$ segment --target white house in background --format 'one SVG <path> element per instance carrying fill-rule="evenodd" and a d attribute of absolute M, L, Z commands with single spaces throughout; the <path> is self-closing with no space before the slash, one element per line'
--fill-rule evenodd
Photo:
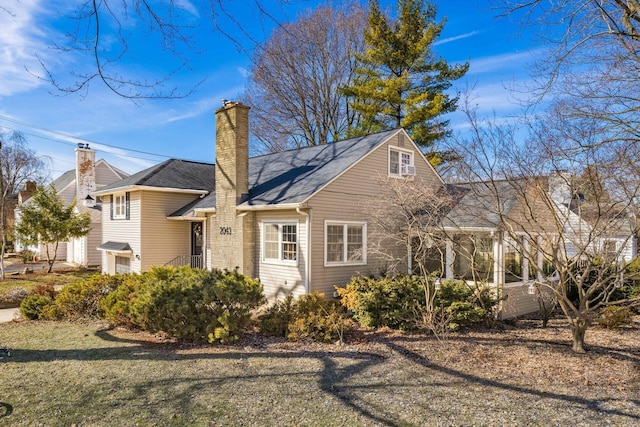
<path fill-rule="evenodd" d="M 599 224 L 594 224 L 589 221 L 587 212 L 583 212 L 583 197 L 574 190 L 574 177 L 566 171 L 561 171 L 548 177 L 549 192 L 551 198 L 555 204 L 558 219 L 563 224 L 566 237 L 565 247 L 568 258 L 584 252 L 602 255 L 604 258 L 621 262 L 630 262 L 638 256 L 638 249 L 636 232 L 637 226 L 632 218 L 626 215 L 622 215 L 617 212 L 609 214 L 601 212 L 596 220 Z"/>
<path fill-rule="evenodd" d="M 103 159 L 95 160 L 96 151 L 89 148 L 89 144 L 80 143 L 75 150 L 76 168 L 64 173 L 51 183 L 66 205 L 70 204 L 76 199 L 76 211 L 81 212 L 88 212 L 91 217 L 91 228 L 87 236 L 62 243 L 58 247 L 57 259 L 83 266 L 94 265 L 101 265 L 101 253 L 95 248 L 100 244 L 102 235 L 102 218 L 101 214 L 102 204 L 100 199 L 96 200 L 90 195 L 92 192 L 121 179 L 126 178 L 128 174 L 111 165 Z M 45 249 L 44 245 L 27 248 L 33 250 L 40 259 L 44 257 Z M 16 221 L 19 221 L 20 212 L 19 205 L 16 210 Z M 21 203 L 30 203 L 28 199 Z M 22 246 L 17 249 L 26 249 Z"/>

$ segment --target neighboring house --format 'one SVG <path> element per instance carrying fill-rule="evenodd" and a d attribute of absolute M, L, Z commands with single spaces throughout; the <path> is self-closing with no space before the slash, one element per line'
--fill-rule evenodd
<path fill-rule="evenodd" d="M 103 273 L 147 271 L 152 265 L 177 264 L 233 269 L 260 279 L 269 299 L 318 291 L 333 295 L 335 285 L 345 285 L 353 275 L 378 273 L 384 266 L 382 260 L 367 252 L 368 214 L 357 201 L 367 197 L 385 197 L 380 178 L 392 176 L 401 179 L 421 179 L 427 185 L 442 186 L 443 182 L 404 130 L 399 129 L 328 144 L 256 157 L 248 159 L 248 107 L 238 103 L 230 103 L 216 112 L 216 166 L 172 159 L 94 192 L 103 199 L 103 243 L 98 248 L 103 251 Z"/>
<path fill-rule="evenodd" d="M 637 227 L 632 218 L 612 208 L 606 211 L 606 204 L 600 204 L 598 213 L 591 215 L 589 211 L 589 201 L 584 201 L 584 196 L 578 193 L 573 187 L 574 176 L 564 171 L 559 172 L 547 178 L 550 196 L 554 203 L 559 220 L 564 224 L 564 230 L 567 237 L 565 246 L 568 258 L 584 252 L 588 252 L 594 255 L 600 255 L 605 259 L 623 262 L 629 262 L 636 258 L 638 254 L 636 231 Z"/>
<path fill-rule="evenodd" d="M 51 183 L 64 203 L 69 206 L 76 199 L 76 212 L 89 212 L 91 219 L 91 229 L 87 236 L 69 241 L 60 243 L 57 254 L 57 259 L 84 266 L 101 264 L 101 253 L 94 248 L 100 244 L 102 236 L 102 217 L 100 213 L 102 208 L 101 201 L 93 199 L 90 193 L 116 181 L 126 178 L 128 174 L 114 167 L 103 159 L 95 160 L 95 150 L 90 149 L 88 144 L 80 143 L 75 150 L 76 160 L 76 168 L 64 173 Z M 35 189 L 35 183 L 28 183 L 24 191 L 20 193 L 21 200 L 16 211 L 16 221 L 19 221 L 20 214 L 19 209 L 20 204 L 29 202 L 29 198 Z M 46 248 L 42 245 L 28 248 L 32 250 L 43 259 Z"/>

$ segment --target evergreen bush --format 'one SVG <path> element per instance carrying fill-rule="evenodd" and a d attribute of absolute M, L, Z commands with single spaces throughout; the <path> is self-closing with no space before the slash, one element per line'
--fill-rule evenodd
<path fill-rule="evenodd" d="M 339 305 L 334 301 L 325 299 L 323 293 L 313 292 L 294 299 L 290 294 L 285 300 L 274 303 L 261 318 L 261 333 L 270 336 L 281 336 L 293 341 L 309 340 L 319 342 L 329 343 L 343 340 L 344 333 L 349 330 L 350 326 Z"/>
<path fill-rule="evenodd" d="M 24 298 L 21 303 L 20 308 L 21 315 L 25 318 L 29 320 L 39 320 L 42 314 L 46 307 L 54 305 L 54 301 L 49 297 L 43 295 L 37 294 L 31 294 Z"/>

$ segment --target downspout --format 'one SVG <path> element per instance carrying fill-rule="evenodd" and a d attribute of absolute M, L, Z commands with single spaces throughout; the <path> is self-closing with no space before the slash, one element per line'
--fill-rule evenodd
<path fill-rule="evenodd" d="M 307 294 L 310 293 L 310 251 L 311 243 L 310 220 L 310 214 L 302 211 L 300 207 L 296 207 L 296 212 L 301 215 L 305 216 L 306 242 L 305 270 L 305 291 Z"/>

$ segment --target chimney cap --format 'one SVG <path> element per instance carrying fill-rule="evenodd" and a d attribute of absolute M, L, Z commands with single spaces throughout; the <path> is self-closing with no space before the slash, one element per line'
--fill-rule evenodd
<path fill-rule="evenodd" d="M 82 149 L 89 149 L 90 147 L 89 148 L 89 143 L 77 143 L 77 148 Z"/>

